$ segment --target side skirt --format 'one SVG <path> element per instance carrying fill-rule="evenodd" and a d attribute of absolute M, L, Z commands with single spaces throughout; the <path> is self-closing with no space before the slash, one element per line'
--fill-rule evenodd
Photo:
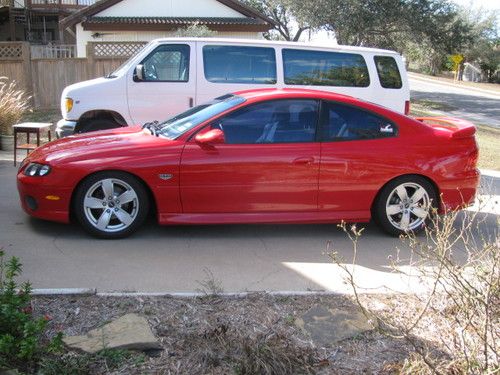
<path fill-rule="evenodd" d="M 184 224 L 223 224 L 262 223 L 268 223 L 293 224 L 302 223 L 306 224 L 325 223 L 337 223 L 342 221 L 351 222 L 368 222 L 371 217 L 370 211 L 351 211 L 329 212 L 294 212 L 272 213 L 181 213 L 159 213 L 158 220 L 161 225 Z"/>

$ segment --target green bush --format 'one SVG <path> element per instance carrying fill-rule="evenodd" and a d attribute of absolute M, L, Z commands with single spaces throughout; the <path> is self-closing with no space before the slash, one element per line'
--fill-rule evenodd
<path fill-rule="evenodd" d="M 55 338 L 48 342 L 43 340 L 43 337 L 49 317 L 47 316 L 37 318 L 32 315 L 31 295 L 32 287 L 28 281 L 19 286 L 16 281 L 22 270 L 22 265 L 17 257 L 12 257 L 6 261 L 4 251 L 0 250 L 0 368 L 15 368 L 25 371 L 29 371 L 34 368 L 42 356 L 60 350 L 62 346 L 62 334 L 58 334 Z"/>

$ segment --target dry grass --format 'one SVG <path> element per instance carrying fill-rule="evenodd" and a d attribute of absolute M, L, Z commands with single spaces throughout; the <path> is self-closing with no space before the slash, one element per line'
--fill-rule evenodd
<path fill-rule="evenodd" d="M 402 368 L 404 362 L 411 354 L 411 348 L 400 340 L 388 338 L 375 331 L 325 347 L 316 347 L 302 330 L 294 325 L 295 319 L 303 314 L 314 304 L 320 304 L 329 308 L 354 309 L 354 303 L 346 296 L 321 296 L 277 297 L 256 293 L 244 298 L 210 297 L 184 299 L 163 297 L 73 297 L 69 296 L 51 297 L 35 297 L 34 307 L 35 313 L 48 314 L 53 318 L 49 325 L 49 336 L 61 330 L 67 335 L 82 334 L 126 313 L 134 312 L 146 317 L 163 349 L 157 353 L 149 353 L 142 362 L 124 358 L 123 363 L 116 365 L 113 371 L 104 371 L 101 365 L 103 358 L 95 358 L 95 363 L 89 363 L 90 357 L 78 359 L 78 354 L 70 352 L 62 358 L 90 369 L 91 374 L 115 373 L 124 374 L 280 374 L 389 374 L 395 368 Z M 369 296 L 377 300 L 384 296 Z M 82 373 L 75 370 L 67 373 Z M 53 364 L 53 368 L 62 368 Z"/>
<path fill-rule="evenodd" d="M 13 133 L 12 125 L 16 124 L 28 110 L 30 105 L 30 98 L 23 90 L 19 90 L 15 81 L 8 81 L 7 77 L 0 77 L 0 134 L 8 135 L 12 135 Z"/>

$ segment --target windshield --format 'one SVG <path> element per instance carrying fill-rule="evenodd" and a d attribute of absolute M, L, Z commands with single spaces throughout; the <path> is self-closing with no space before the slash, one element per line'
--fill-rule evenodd
<path fill-rule="evenodd" d="M 170 139 L 175 139 L 187 131 L 209 119 L 246 101 L 241 97 L 233 95 L 224 95 L 212 101 L 192 108 L 166 121 L 159 124 L 157 132 L 160 135 Z"/>

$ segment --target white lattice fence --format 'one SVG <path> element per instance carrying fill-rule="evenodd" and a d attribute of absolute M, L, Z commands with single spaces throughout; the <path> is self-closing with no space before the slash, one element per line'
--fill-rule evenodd
<path fill-rule="evenodd" d="M 95 59 L 120 58 L 127 58 L 133 55 L 143 48 L 146 43 L 144 42 L 96 42 L 94 43 L 89 43 L 89 51 L 91 56 Z"/>
<path fill-rule="evenodd" d="M 23 44 L 21 43 L 2 43 L 4 42 L 0 43 L 0 60 L 22 60 L 23 58 Z"/>

